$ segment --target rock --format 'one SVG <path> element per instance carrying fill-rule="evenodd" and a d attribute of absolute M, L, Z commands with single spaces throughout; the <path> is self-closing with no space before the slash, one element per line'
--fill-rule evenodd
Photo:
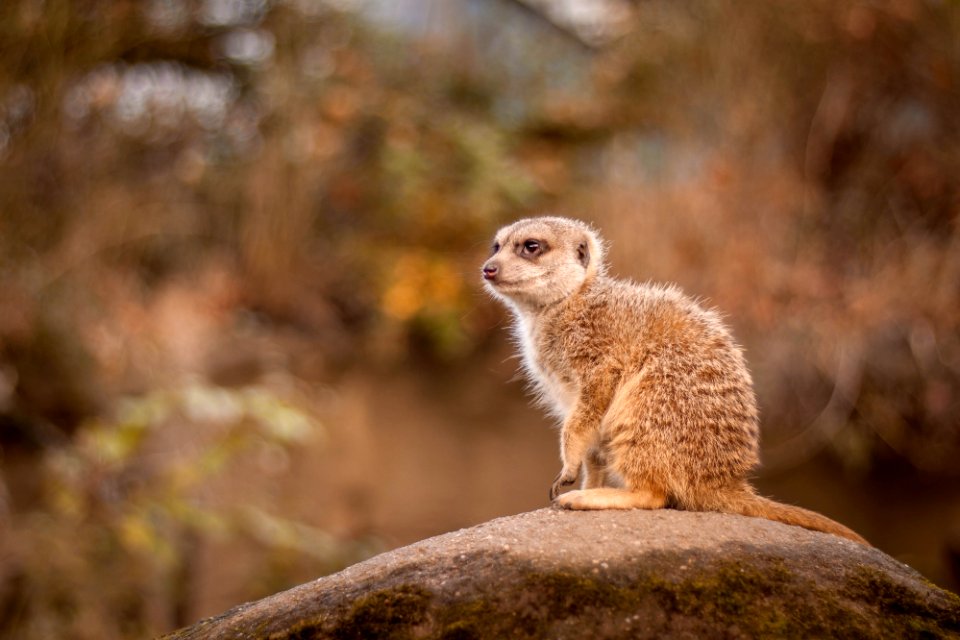
<path fill-rule="evenodd" d="M 641 511 L 569 512 L 550 508 L 499 519 L 387 552 L 331 575 L 211 618 L 168 636 L 173 639 L 435 638 L 439 639 L 546 638 L 779 637 L 960 638 L 960 599 L 879 550 L 836 537 L 770 521 L 730 515 L 669 510 Z"/>

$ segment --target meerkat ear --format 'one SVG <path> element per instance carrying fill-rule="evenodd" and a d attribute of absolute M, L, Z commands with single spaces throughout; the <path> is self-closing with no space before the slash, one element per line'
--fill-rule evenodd
<path fill-rule="evenodd" d="M 590 255 L 589 246 L 587 241 L 583 241 L 578 245 L 577 250 L 578 258 L 581 264 L 585 269 L 589 266 L 590 262 Z"/>

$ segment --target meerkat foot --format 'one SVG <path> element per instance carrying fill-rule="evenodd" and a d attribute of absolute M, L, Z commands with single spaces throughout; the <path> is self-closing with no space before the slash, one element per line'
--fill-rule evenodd
<path fill-rule="evenodd" d="M 558 475 L 551 486 L 549 493 L 549 497 L 551 501 L 557 498 L 565 487 L 569 486 L 575 483 L 579 472 L 579 467 L 575 467 L 572 471 L 565 467 Z"/>
<path fill-rule="evenodd" d="M 664 494 L 645 489 L 636 491 L 616 488 L 596 488 L 570 491 L 555 498 L 554 502 L 562 508 L 574 510 L 634 509 L 658 509 L 664 507 L 666 503 L 666 498 Z"/>

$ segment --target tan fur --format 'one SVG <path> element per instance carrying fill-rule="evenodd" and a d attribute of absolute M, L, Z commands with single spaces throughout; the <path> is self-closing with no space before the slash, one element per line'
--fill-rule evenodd
<path fill-rule="evenodd" d="M 752 382 L 740 348 L 715 312 L 705 309 L 674 287 L 614 280 L 605 275 L 603 242 L 592 228 L 579 221 L 555 217 L 523 219 L 496 232 L 493 254 L 483 268 L 489 291 L 513 311 L 515 337 L 523 355 L 524 367 L 543 404 L 561 420 L 561 470 L 549 494 L 558 505 L 572 509 L 678 508 L 727 512 L 765 518 L 839 535 L 867 545 L 864 539 L 846 527 L 813 512 L 758 497 L 745 478 L 758 463 L 758 416 Z M 582 489 L 560 495 L 560 489 L 575 482 L 582 472 Z"/>

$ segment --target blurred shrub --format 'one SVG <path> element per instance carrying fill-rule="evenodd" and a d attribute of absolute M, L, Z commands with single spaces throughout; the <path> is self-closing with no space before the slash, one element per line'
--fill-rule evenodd
<path fill-rule="evenodd" d="M 27 1 L 4 4 L 0 18 L 3 34 L 0 103 L 6 106 L 0 157 L 5 166 L 0 193 L 6 215 L 0 222 L 3 272 L 30 296 L 58 264 L 99 259 L 104 249 L 126 243 L 128 255 L 136 255 L 139 237 L 175 238 L 161 258 L 171 265 L 194 247 L 229 249 L 245 274 L 245 304 L 275 321 L 329 336 L 328 350 L 345 358 L 368 345 L 396 345 L 446 357 L 467 352 L 477 339 L 476 329 L 457 320 L 473 304 L 463 282 L 473 278 L 476 244 L 500 218 L 529 204 L 537 192 L 525 169 L 511 158 L 513 143 L 485 102 L 488 86 L 459 72 L 457 62 L 370 31 L 354 18 L 317 3 L 113 2 L 55 3 L 41 14 Z M 447 283 L 423 298 L 407 297 L 408 308 L 396 313 L 398 278 L 433 278 L 428 274 L 400 273 L 399 264 L 415 264 L 424 256 Z M 148 265 L 157 255 L 144 253 L 138 259 Z M 40 270 L 40 278 L 28 278 L 26 269 Z"/>
<path fill-rule="evenodd" d="M 82 427 L 74 443 L 44 453 L 38 472 L 43 480 L 43 499 L 23 516 L 12 531 L 13 543 L 8 551 L 6 574 L 18 576 L 4 606 L 3 631 L 13 638 L 118 638 L 147 637 L 192 620 L 191 591 L 199 557 L 216 540 L 245 539 L 267 558 L 278 553 L 295 553 L 300 570 L 324 571 L 343 566 L 370 552 L 367 543 L 338 541 L 326 533 L 271 513 L 269 492 L 264 489 L 270 478 L 286 467 L 290 447 L 322 434 L 309 414 L 264 388 L 227 389 L 194 383 L 182 387 L 119 400 L 114 417 Z M 275 574 L 280 565 L 270 563 L 254 568 L 244 589 L 246 597 L 259 597 L 292 578 Z M 257 481 L 239 483 L 229 478 L 240 470 L 257 472 Z"/>
<path fill-rule="evenodd" d="M 239 600 L 257 597 L 334 568 L 369 551 L 363 542 L 344 544 L 273 509 L 264 489 L 237 469 L 277 472 L 303 443 L 309 419 L 302 411 L 257 388 L 265 361 L 278 349 L 322 354 L 311 375 L 327 379 L 346 367 L 400 360 L 414 353 L 441 359 L 464 357 L 485 337 L 482 324 L 461 321 L 475 303 L 475 264 L 496 221 L 527 206 L 538 194 L 527 170 L 514 159 L 515 141 L 492 114 L 488 84 L 460 73 L 458 61 L 371 30 L 356 18 L 318 2 L 112 1 L 17 1 L 0 4 L 0 443 L 7 457 L 30 468 L 9 464 L 5 477 L 14 490 L 9 523 L 4 523 L 6 565 L 0 581 L 0 628 L 17 637 L 140 638 L 190 621 L 206 553 L 215 545 L 244 541 L 255 552 L 236 565 L 248 580 L 231 588 Z M 198 379 L 240 379 L 233 388 L 180 383 L 188 371 Z"/>
<path fill-rule="evenodd" d="M 598 81 L 610 98 L 608 119 L 619 124 L 610 164 L 620 171 L 606 186 L 614 209 L 610 224 L 624 236 L 632 225 L 640 246 L 626 252 L 659 277 L 683 280 L 727 311 L 750 340 L 768 427 L 784 444 L 767 457 L 775 463 L 795 464 L 827 445 L 854 468 L 895 460 L 932 473 L 955 473 L 960 446 L 960 353 L 958 347 L 960 296 L 960 181 L 955 170 L 960 162 L 960 14 L 957 4 L 905 0 L 893 2 L 651 2 L 638 5 L 633 32 L 598 65 Z"/>

